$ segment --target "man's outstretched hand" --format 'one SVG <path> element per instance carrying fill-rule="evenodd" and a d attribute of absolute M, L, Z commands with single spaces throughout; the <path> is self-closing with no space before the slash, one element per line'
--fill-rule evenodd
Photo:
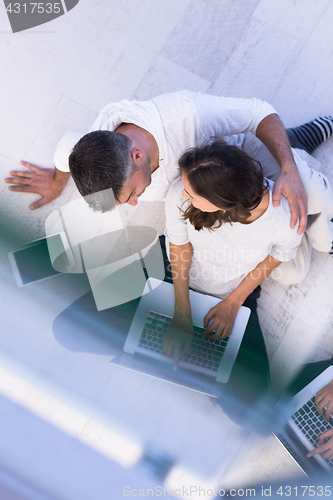
<path fill-rule="evenodd" d="M 59 196 L 67 183 L 70 173 L 60 171 L 56 169 L 42 168 L 24 161 L 20 161 L 21 165 L 29 169 L 28 171 L 11 171 L 10 173 L 11 177 L 5 179 L 5 183 L 14 184 L 8 187 L 12 191 L 34 193 L 38 194 L 42 197 L 31 204 L 29 208 L 31 210 L 38 208 L 50 202 Z"/>
<path fill-rule="evenodd" d="M 286 197 L 290 206 L 291 214 L 291 220 L 290 227 L 293 229 L 296 225 L 299 217 L 299 226 L 297 232 L 300 236 L 305 231 L 307 220 L 307 195 L 297 170 L 288 172 L 288 174 L 282 172 L 277 178 L 274 186 L 272 199 L 274 206 L 279 206 L 282 195 Z"/>

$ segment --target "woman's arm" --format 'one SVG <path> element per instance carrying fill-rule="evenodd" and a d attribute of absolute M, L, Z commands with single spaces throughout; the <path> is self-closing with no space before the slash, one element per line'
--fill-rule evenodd
<path fill-rule="evenodd" d="M 333 457 L 333 428 L 326 431 L 322 434 L 319 436 L 318 443 L 318 447 L 308 453 L 307 456 L 309 458 L 319 453 L 324 459 L 332 461 Z"/>
<path fill-rule="evenodd" d="M 315 401 L 318 411 L 321 416 L 325 418 L 326 422 L 329 422 L 330 418 L 333 413 L 333 379 L 330 383 L 325 386 L 316 394 Z"/>
<path fill-rule="evenodd" d="M 333 411 L 333 381 L 325 386 L 316 394 L 315 401 L 318 411 L 321 416 L 325 418 L 326 422 L 330 422 L 329 421 Z M 333 428 L 325 432 L 319 436 L 318 447 L 313 450 L 307 454 L 307 457 L 310 457 L 320 453 L 323 458 L 327 460 L 333 460 Z M 324 441 L 329 440 L 326 442 Z"/>
<path fill-rule="evenodd" d="M 191 314 L 191 311 L 189 297 L 189 279 L 192 257 L 192 246 L 190 242 L 183 245 L 175 245 L 170 242 L 170 259 L 175 295 L 175 313 L 182 313 L 186 312 Z"/>
<path fill-rule="evenodd" d="M 169 357 L 173 357 L 174 361 L 174 369 L 177 368 L 179 357 L 185 354 L 189 351 L 193 333 L 193 325 L 191 317 L 191 309 L 189 297 L 189 275 L 191 266 L 192 254 L 192 246 L 190 242 L 183 245 L 175 245 L 170 243 L 170 259 L 175 295 L 175 307 L 174 316 L 167 329 L 164 335 L 163 342 L 163 353 Z"/>
<path fill-rule="evenodd" d="M 204 318 L 204 324 L 207 329 L 203 332 L 213 338 L 224 338 L 230 335 L 239 309 L 251 292 L 276 268 L 280 265 L 281 261 L 277 260 L 270 255 L 269 255 L 255 267 L 243 280 L 234 291 L 229 294 L 226 298 L 211 309 Z M 213 320 L 207 328 L 207 326 L 212 319 Z M 210 334 L 214 330 L 216 330 L 214 334 Z"/>

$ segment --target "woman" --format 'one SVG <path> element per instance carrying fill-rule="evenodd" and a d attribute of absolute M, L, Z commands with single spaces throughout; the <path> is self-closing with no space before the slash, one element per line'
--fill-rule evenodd
<path fill-rule="evenodd" d="M 294 258 L 303 237 L 297 234 L 297 227 L 290 229 L 290 210 L 287 201 L 283 198 L 279 207 L 273 207 L 272 202 L 273 183 L 264 178 L 260 164 L 254 161 L 243 151 L 216 138 L 212 143 L 187 151 L 178 162 L 181 176 L 172 183 L 166 201 L 166 238 L 169 245 L 169 253 L 175 293 L 175 313 L 163 341 L 164 354 L 173 357 L 176 365 L 180 356 L 189 350 L 193 328 L 189 298 L 189 288 L 224 299 L 210 310 L 204 319 L 205 334 L 213 338 L 222 338 L 230 335 L 239 308 L 243 304 L 251 308 L 251 315 L 237 360 L 228 384 L 229 389 L 250 403 L 260 391 L 266 389 L 269 371 L 266 352 L 256 310 L 256 301 L 260 293 L 259 284 L 283 262 L 287 262 Z M 244 374 L 248 381 L 244 385 Z"/>

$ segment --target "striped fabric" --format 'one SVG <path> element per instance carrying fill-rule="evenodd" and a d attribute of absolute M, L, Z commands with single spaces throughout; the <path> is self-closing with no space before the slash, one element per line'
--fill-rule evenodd
<path fill-rule="evenodd" d="M 316 118 L 312 121 L 298 127 L 286 129 L 292 147 L 306 150 L 310 154 L 323 142 L 333 135 L 333 117 L 329 116 Z"/>

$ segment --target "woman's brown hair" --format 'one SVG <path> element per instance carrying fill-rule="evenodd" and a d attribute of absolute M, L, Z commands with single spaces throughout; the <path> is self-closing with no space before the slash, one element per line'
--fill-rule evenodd
<path fill-rule="evenodd" d="M 204 198 L 221 209 L 213 213 L 204 212 L 196 208 L 192 204 L 183 212 L 183 218 L 189 220 L 196 230 L 200 230 L 204 228 L 215 229 L 219 227 L 224 223 L 243 222 L 251 216 L 251 211 L 259 205 L 268 186 L 267 180 L 263 177 L 261 164 L 249 157 L 246 153 L 235 146 L 230 146 L 220 139 L 213 139 L 209 144 L 187 150 L 179 160 L 179 169 L 181 173 L 186 175 L 191 187 L 197 195 Z"/>

